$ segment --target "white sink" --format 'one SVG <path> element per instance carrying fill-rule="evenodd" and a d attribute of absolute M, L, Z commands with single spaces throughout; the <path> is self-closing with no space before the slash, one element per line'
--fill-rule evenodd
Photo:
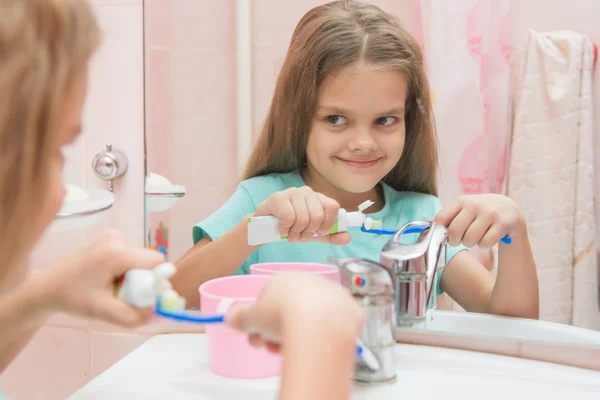
<path fill-rule="evenodd" d="M 428 399 L 469 400 L 519 398 L 563 399 L 570 398 L 597 400 L 600 396 L 600 372 L 517 358 L 452 349 L 401 344 L 396 347 L 397 382 L 372 387 L 354 386 L 350 400 Z M 70 398 L 76 400 L 117 399 L 136 399 L 261 400 L 276 399 L 280 382 L 279 378 L 244 380 L 227 379 L 214 374 L 209 370 L 206 337 L 202 334 L 172 334 L 155 336 L 92 381 Z"/>
<path fill-rule="evenodd" d="M 413 327 L 413 329 L 424 329 L 428 331 L 440 332 L 471 336 L 479 336 L 512 339 L 523 341 L 528 341 L 552 343 L 561 343 L 596 347 L 600 347 L 600 332 L 557 323 L 535 320 L 494 316 L 490 315 L 455 311 L 442 311 L 436 310 L 431 313 L 423 324 Z"/>

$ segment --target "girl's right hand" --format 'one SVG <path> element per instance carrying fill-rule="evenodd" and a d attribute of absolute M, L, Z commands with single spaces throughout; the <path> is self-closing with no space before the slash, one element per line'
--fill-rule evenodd
<path fill-rule="evenodd" d="M 348 232 L 343 232 L 327 235 L 337 219 L 340 206 L 336 201 L 312 190 L 309 186 L 297 188 L 290 188 L 284 191 L 275 193 L 258 206 L 253 216 L 261 216 L 272 215 L 280 219 L 280 234 L 285 237 L 291 244 L 299 241 L 306 242 L 315 240 L 322 241 L 337 245 L 347 245 L 351 239 Z M 320 236 L 314 237 L 315 233 Z"/>

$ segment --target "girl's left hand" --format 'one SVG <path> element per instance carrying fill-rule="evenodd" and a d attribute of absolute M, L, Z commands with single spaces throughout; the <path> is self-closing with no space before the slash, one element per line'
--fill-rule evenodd
<path fill-rule="evenodd" d="M 450 206 L 443 207 L 434 219 L 434 222 L 448 227 L 448 243 L 452 246 L 457 246 L 462 243 L 466 247 L 470 248 L 477 245 L 482 248 L 489 248 L 495 245 L 506 235 L 511 235 L 525 225 L 525 219 L 518 205 L 511 199 L 505 196 L 497 194 L 480 194 L 463 196 Z"/>

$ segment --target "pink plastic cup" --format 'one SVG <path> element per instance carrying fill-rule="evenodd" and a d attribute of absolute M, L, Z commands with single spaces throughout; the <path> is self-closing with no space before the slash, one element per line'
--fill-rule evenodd
<path fill-rule="evenodd" d="M 338 267 L 331 265 L 316 263 L 292 262 L 277 262 L 273 263 L 258 263 L 250 266 L 250 275 L 273 275 L 282 272 L 289 272 L 304 273 L 318 275 L 335 282 L 340 282 L 340 276 Z"/>
<path fill-rule="evenodd" d="M 208 324 L 206 328 L 209 350 L 209 359 L 210 369 L 215 373 L 222 376 L 232 378 L 264 378 L 279 375 L 281 371 L 281 355 L 272 354 L 264 348 L 257 349 L 252 347 L 248 341 L 248 335 L 234 330 L 224 324 Z M 206 282 L 199 287 L 201 310 L 203 315 L 224 314 L 233 303 L 250 304 L 254 302 L 261 291 L 270 280 L 271 276 L 247 275 L 219 278 Z"/>

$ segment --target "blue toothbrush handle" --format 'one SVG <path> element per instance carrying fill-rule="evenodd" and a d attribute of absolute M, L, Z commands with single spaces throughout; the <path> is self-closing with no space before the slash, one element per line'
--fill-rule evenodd
<path fill-rule="evenodd" d="M 180 312 L 173 312 L 164 310 L 160 307 L 156 307 L 154 312 L 158 315 L 162 317 L 184 322 L 189 322 L 201 324 L 224 323 L 224 315 L 196 315 L 188 313 Z"/>
<path fill-rule="evenodd" d="M 501 242 L 508 245 L 512 243 L 512 239 L 511 236 L 507 235 L 500 239 L 500 243 Z"/>
<path fill-rule="evenodd" d="M 373 229 L 369 230 L 368 231 L 363 224 L 360 231 L 368 233 L 384 235 L 394 235 L 398 230 Z M 422 226 L 413 226 L 406 229 L 403 234 L 421 233 L 426 227 Z M 507 235 L 500 239 L 500 242 L 507 244 L 512 244 L 512 238 L 508 235 Z"/>

